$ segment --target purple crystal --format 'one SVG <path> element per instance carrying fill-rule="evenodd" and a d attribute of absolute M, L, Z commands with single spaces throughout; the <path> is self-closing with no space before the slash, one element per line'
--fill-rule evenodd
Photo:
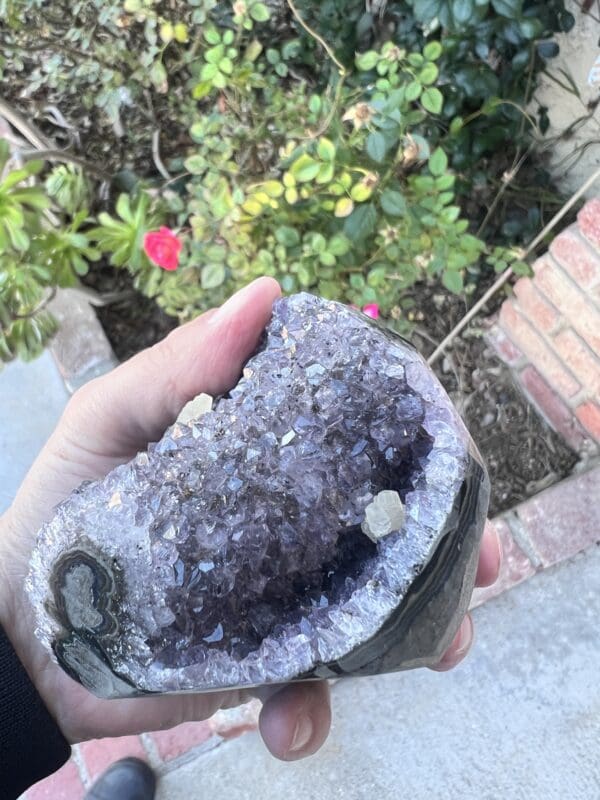
<path fill-rule="evenodd" d="M 186 424 L 175 423 L 158 442 L 102 480 L 83 485 L 58 507 L 54 518 L 41 530 L 28 583 L 38 616 L 40 636 L 71 675 L 101 696 L 222 688 L 349 673 L 362 674 L 433 663 L 449 642 L 468 603 L 487 504 L 487 478 L 478 456 L 451 403 L 421 357 L 408 343 L 346 306 L 303 294 L 278 301 L 261 347 L 247 363 L 240 382 L 207 413 Z M 371 532 L 380 526 L 381 538 Z"/>

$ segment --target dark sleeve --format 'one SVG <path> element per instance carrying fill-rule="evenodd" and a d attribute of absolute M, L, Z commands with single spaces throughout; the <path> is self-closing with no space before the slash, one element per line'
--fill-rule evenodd
<path fill-rule="evenodd" d="M 70 757 L 70 747 L 46 708 L 4 632 L 0 627 L 0 799 L 13 800 L 32 785 L 60 768 Z"/>

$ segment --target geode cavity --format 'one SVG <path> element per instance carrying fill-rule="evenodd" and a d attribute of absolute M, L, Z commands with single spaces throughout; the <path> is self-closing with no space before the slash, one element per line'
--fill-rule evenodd
<path fill-rule="evenodd" d="M 438 660 L 455 633 L 471 594 L 488 498 L 488 481 L 478 453 L 440 384 L 411 345 L 346 306 L 303 294 L 277 301 L 261 347 L 247 363 L 240 382 L 207 413 L 185 424 L 175 423 L 157 444 L 100 480 L 83 485 L 61 504 L 40 533 L 28 582 L 41 637 L 64 668 L 90 690 L 103 697 L 190 690 L 202 691 L 319 677 L 376 673 L 431 664 Z"/>

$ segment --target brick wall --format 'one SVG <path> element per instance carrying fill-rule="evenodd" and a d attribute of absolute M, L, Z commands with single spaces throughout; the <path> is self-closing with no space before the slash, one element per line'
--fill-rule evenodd
<path fill-rule="evenodd" d="M 514 287 L 514 296 L 504 302 L 497 321 L 490 330 L 489 338 L 502 359 L 512 368 L 522 388 L 549 423 L 578 453 L 597 452 L 600 444 L 600 198 L 594 198 L 579 213 L 577 223 L 556 237 L 547 253 L 533 264 L 534 277 L 518 279 Z"/>

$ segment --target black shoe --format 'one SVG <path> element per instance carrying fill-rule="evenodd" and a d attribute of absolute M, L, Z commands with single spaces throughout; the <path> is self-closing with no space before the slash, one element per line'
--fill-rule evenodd
<path fill-rule="evenodd" d="M 150 767 L 144 762 L 135 758 L 126 758 L 115 763 L 105 772 L 101 776 L 86 794 L 84 800 L 154 800 L 156 787 L 156 778 Z"/>

